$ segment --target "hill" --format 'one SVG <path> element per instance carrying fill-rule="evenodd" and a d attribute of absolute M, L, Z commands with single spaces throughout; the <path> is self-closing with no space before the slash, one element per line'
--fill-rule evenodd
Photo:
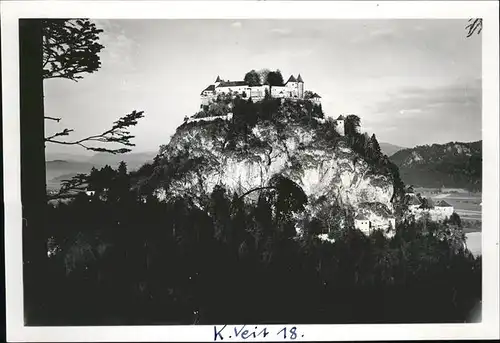
<path fill-rule="evenodd" d="M 384 142 L 379 142 L 379 143 L 382 153 L 390 157 L 391 156 L 395 153 L 401 150 L 405 149 L 407 148 L 403 147 L 388 143 Z"/>
<path fill-rule="evenodd" d="M 254 189 L 266 187 L 276 174 L 283 176 L 300 186 L 312 203 L 319 201 L 338 204 L 342 208 L 358 210 L 363 203 L 377 203 L 384 207 L 389 216 L 394 216 L 394 202 L 400 186 L 395 166 L 379 152 L 377 157 L 372 157 L 364 150 L 374 142 L 366 135 L 357 133 L 343 136 L 337 132 L 336 123 L 332 118 L 324 119 L 321 112 L 314 113 L 310 101 L 284 101 L 271 99 L 255 103 L 243 101 L 234 103 L 231 108 L 234 117 L 205 115 L 203 120 L 187 121 L 179 127 L 168 144 L 162 148 L 156 163 L 140 169 L 136 176 L 139 180 L 137 187 L 144 188 L 144 195 L 154 190 L 158 197 L 166 201 L 180 197 L 188 197 L 201 206 L 206 198 L 218 186 L 223 186 L 229 193 L 241 195 Z"/>
<path fill-rule="evenodd" d="M 395 153 L 390 158 L 399 168 L 401 177 L 406 184 L 411 184 L 418 187 L 428 187 L 437 188 L 443 186 L 449 188 L 463 188 L 473 191 L 477 191 L 481 190 L 482 184 L 482 141 L 468 143 L 458 142 L 451 142 L 444 144 L 438 144 L 418 146 L 410 149 L 404 149 Z"/>

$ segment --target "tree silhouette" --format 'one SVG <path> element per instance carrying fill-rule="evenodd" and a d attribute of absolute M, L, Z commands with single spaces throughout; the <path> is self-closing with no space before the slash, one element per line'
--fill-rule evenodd
<path fill-rule="evenodd" d="M 98 42 L 99 36 L 103 31 L 88 19 L 52 19 L 41 21 L 43 45 L 43 69 L 42 73 L 43 79 L 62 78 L 77 81 L 83 78 L 82 73 L 93 73 L 101 67 L 99 52 L 105 47 Z M 112 149 L 87 145 L 88 142 L 111 143 L 117 143 L 127 146 L 135 146 L 129 141 L 134 137 L 126 129 L 137 124 L 137 120 L 143 117 L 143 112 L 134 111 L 116 121 L 111 128 L 98 135 L 94 135 L 74 141 L 63 141 L 54 139 L 68 135 L 75 130 L 66 128 L 45 138 L 45 142 L 55 143 L 65 145 L 78 145 L 90 151 L 103 152 L 118 154 L 129 152 L 129 148 L 120 148 Z M 45 116 L 45 119 L 59 122 L 61 118 Z"/>
<path fill-rule="evenodd" d="M 89 150 L 122 153 L 130 149 L 107 149 L 83 144 L 88 141 L 118 143 L 131 146 L 130 139 L 134 137 L 125 129 L 136 124 L 137 120 L 143 116 L 142 112 L 134 112 L 118 120 L 111 129 L 99 135 L 91 136 L 85 139 L 72 142 L 58 141 L 56 137 L 66 136 L 73 130 L 65 129 L 46 138 L 45 133 L 44 120 L 54 120 L 59 122 L 62 118 L 46 117 L 44 111 L 44 102 L 43 79 L 62 78 L 76 81 L 82 78 L 81 74 L 95 72 L 100 66 L 98 53 L 104 47 L 97 42 L 100 31 L 86 19 L 51 19 L 47 20 L 35 19 L 24 19 L 19 21 L 20 57 L 20 104 L 21 132 L 21 175 L 24 231 L 23 236 L 23 259 L 25 263 L 25 306 L 33 305 L 32 312 L 43 308 L 44 292 L 44 266 L 47 262 L 44 228 L 45 219 L 44 210 L 47 203 L 45 161 L 45 142 L 49 142 L 70 145 L 79 145 Z"/>
<path fill-rule="evenodd" d="M 283 77 L 280 71 L 278 70 L 267 73 L 267 77 L 266 80 L 269 85 L 274 86 L 282 86 L 284 82 Z"/>
<path fill-rule="evenodd" d="M 378 161 L 382 155 L 381 149 L 379 144 L 374 133 L 369 140 L 369 145 L 370 153 L 369 155 L 373 160 Z"/>
<path fill-rule="evenodd" d="M 354 115 L 351 114 L 346 117 L 345 122 L 345 134 L 348 135 L 353 136 L 358 134 L 360 132 L 358 132 L 360 125 L 360 119 L 358 116 Z"/>
<path fill-rule="evenodd" d="M 269 74 L 270 70 L 266 68 L 262 69 L 261 69 L 258 71 L 257 72 L 259 76 L 260 82 L 261 84 L 265 84 L 267 79 L 267 75 Z"/>
<path fill-rule="evenodd" d="M 272 94 L 271 90 L 273 86 L 282 86 L 284 81 L 281 73 L 279 70 L 275 70 L 277 71 L 272 71 L 267 74 L 266 78 L 266 82 L 269 86 L 270 92 Z"/>
<path fill-rule="evenodd" d="M 55 78 L 66 78 L 75 81 L 83 78 L 82 73 L 92 73 L 98 70 L 101 64 L 98 53 L 105 47 L 98 43 L 99 35 L 103 30 L 97 29 L 95 24 L 86 19 L 50 19 L 48 20 L 42 20 L 43 40 L 43 75 L 44 79 Z"/>
<path fill-rule="evenodd" d="M 256 86 L 260 85 L 260 78 L 259 74 L 254 70 L 251 70 L 251 71 L 245 74 L 244 81 L 248 83 L 249 86 Z"/>
<path fill-rule="evenodd" d="M 292 212 L 299 212 L 304 210 L 304 206 L 306 205 L 308 200 L 306 195 L 300 186 L 291 180 L 279 174 L 275 174 L 270 178 L 269 185 L 277 191 L 276 207 L 278 214 L 286 214 Z"/>
<path fill-rule="evenodd" d="M 429 198 L 421 197 L 420 196 L 421 203 L 422 203 L 420 207 L 423 209 L 430 209 L 431 207 L 431 205 L 428 199 Z"/>
<path fill-rule="evenodd" d="M 46 180 L 45 167 L 43 82 L 42 68 L 43 62 L 42 25 L 41 20 L 35 19 L 19 20 L 20 58 L 20 117 L 21 139 L 21 194 L 23 222 L 23 226 L 24 297 L 25 311 L 30 310 L 37 317 L 42 316 L 39 312 L 42 306 L 41 302 L 45 288 L 42 282 L 44 280 L 42 275 L 47 259 L 44 230 L 46 198 Z"/>
<path fill-rule="evenodd" d="M 128 128 L 136 125 L 138 120 L 144 116 L 143 111 L 138 112 L 134 110 L 134 111 L 126 115 L 113 123 L 113 126 L 109 129 L 98 135 L 93 135 L 74 141 L 63 141 L 55 139 L 55 138 L 68 135 L 75 130 L 69 129 L 65 129 L 50 136 L 45 138 L 45 142 L 55 143 L 65 145 L 77 145 L 91 151 L 100 152 L 106 152 L 114 154 L 120 154 L 129 152 L 132 150 L 128 148 L 117 148 L 113 149 L 102 147 L 88 145 L 89 142 L 110 143 L 116 143 L 131 147 L 136 145 L 130 141 L 134 136 L 127 130 Z"/>

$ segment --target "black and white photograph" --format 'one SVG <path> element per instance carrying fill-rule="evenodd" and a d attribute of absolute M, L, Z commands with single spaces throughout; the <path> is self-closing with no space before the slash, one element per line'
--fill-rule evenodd
<path fill-rule="evenodd" d="M 10 208 L 18 208 L 19 226 L 5 228 L 21 238 L 15 251 L 6 235 L 6 253 L 18 254 L 19 315 L 24 327 L 154 327 L 204 326 L 207 340 L 308 340 L 305 328 L 313 324 L 484 324 L 485 286 L 497 295 L 488 297 L 498 307 L 498 270 L 486 273 L 486 256 L 498 258 L 498 142 L 498 127 L 490 127 L 485 110 L 485 89 L 498 90 L 498 86 L 485 86 L 484 37 L 491 28 L 483 17 L 419 18 L 318 18 L 230 16 L 199 18 L 117 18 L 67 11 L 68 15 L 35 15 L 16 18 L 17 90 L 17 139 L 9 139 L 16 131 L 4 126 L 4 141 L 17 151 L 16 197 L 5 190 L 6 217 Z M 212 5 L 223 13 L 225 2 Z M 262 10 L 278 8 L 259 2 Z M 3 117 L 12 116 L 4 105 Z"/>

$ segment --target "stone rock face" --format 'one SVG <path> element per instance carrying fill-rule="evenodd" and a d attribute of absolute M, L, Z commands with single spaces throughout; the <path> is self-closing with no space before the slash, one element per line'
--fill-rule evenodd
<path fill-rule="evenodd" d="M 211 192 L 216 185 L 220 184 L 230 191 L 241 194 L 253 188 L 265 186 L 275 173 L 279 173 L 299 184 L 309 198 L 318 198 L 323 196 L 344 206 L 350 206 L 356 210 L 362 203 L 380 203 L 390 216 L 394 210 L 391 200 L 394 192 L 393 182 L 389 176 L 374 173 L 368 164 L 341 139 L 333 146 L 320 137 L 318 132 L 297 123 L 290 123 L 279 129 L 274 124 L 257 124 L 247 135 L 247 139 L 238 139 L 231 148 L 225 138 L 229 124 L 223 120 L 180 126 L 169 143 L 163 150 L 160 156 L 166 168 L 175 161 L 182 164 L 182 161 L 196 161 L 183 167 L 182 171 L 170 172 L 174 176 L 166 183 L 160 183 L 156 188 L 156 196 L 162 200 L 177 196 L 190 196 L 195 198 Z"/>

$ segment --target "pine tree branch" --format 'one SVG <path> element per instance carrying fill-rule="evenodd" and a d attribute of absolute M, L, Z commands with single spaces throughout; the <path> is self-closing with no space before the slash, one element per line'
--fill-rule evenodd
<path fill-rule="evenodd" d="M 64 131 L 61 131 L 56 133 L 51 136 L 45 138 L 45 141 L 52 141 L 53 138 L 61 136 L 65 136 L 70 135 L 68 134 L 74 131 L 74 130 L 65 128 L 67 129 L 62 130 Z"/>
<path fill-rule="evenodd" d="M 44 119 L 53 120 L 57 122 L 58 122 L 63 118 L 58 118 L 46 116 L 45 115 Z"/>
<path fill-rule="evenodd" d="M 87 19 L 51 19 L 49 20 L 43 20 L 43 63 L 42 67 L 44 79 L 57 78 L 65 78 L 76 81 L 82 78 L 79 74 L 84 73 L 91 73 L 99 69 L 101 65 L 98 53 L 105 47 L 98 43 L 99 35 L 103 30 L 95 28 L 97 27 Z"/>
<path fill-rule="evenodd" d="M 83 174 L 78 174 L 71 178 L 72 179 L 64 180 L 62 181 L 62 185 L 57 195 L 59 196 L 64 195 L 71 191 L 83 191 L 85 190 L 88 183 L 89 175 L 85 174 L 81 173 Z"/>
<path fill-rule="evenodd" d="M 89 142 L 110 143 L 116 143 L 128 146 L 136 146 L 130 140 L 136 137 L 132 135 L 126 129 L 137 124 L 137 120 L 144 116 L 143 111 L 138 112 L 134 111 L 114 122 L 112 127 L 100 134 L 90 136 L 74 141 L 67 141 L 55 140 L 54 138 L 68 135 L 75 130 L 69 129 L 65 129 L 62 131 L 45 138 L 46 142 L 65 145 L 77 145 L 89 150 L 99 152 L 107 152 L 115 154 L 119 154 L 128 152 L 132 150 L 126 148 L 112 149 L 90 146 L 83 143 Z"/>

